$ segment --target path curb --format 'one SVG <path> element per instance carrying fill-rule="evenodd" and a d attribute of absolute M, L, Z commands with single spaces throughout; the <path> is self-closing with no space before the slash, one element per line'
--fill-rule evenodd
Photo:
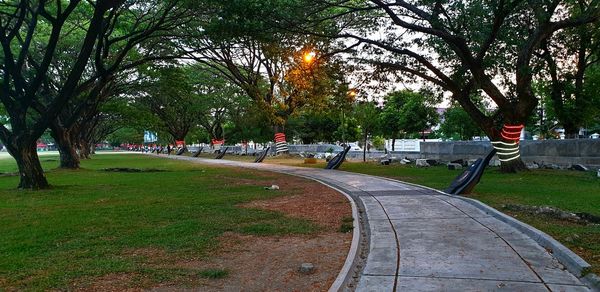
<path fill-rule="evenodd" d="M 351 204 L 353 220 L 353 227 L 352 240 L 350 248 L 344 264 L 338 275 L 328 291 L 333 292 L 342 291 L 352 280 L 352 271 L 356 268 L 356 264 L 360 261 L 358 252 L 361 245 L 361 231 L 362 231 L 358 209 L 357 205 L 353 197 L 344 191 L 334 186 L 318 180 L 312 179 L 344 195 Z"/>
<path fill-rule="evenodd" d="M 591 288 L 596 291 L 600 291 L 600 277 L 590 272 L 591 265 L 568 248 L 547 234 L 531 226 L 505 214 L 477 200 L 463 197 L 446 194 L 447 195 L 463 200 L 492 215 L 495 218 L 515 228 L 535 241 L 555 256 L 557 260 L 565 266 L 568 271 L 579 278 Z"/>
<path fill-rule="evenodd" d="M 353 215 L 353 237 L 351 245 L 343 267 L 338 274 L 332 285 L 327 292 L 351 291 L 355 291 L 357 281 L 365 265 L 366 257 L 365 251 L 368 254 L 370 237 L 369 230 L 368 221 L 365 215 L 365 208 L 361 201 L 351 195 L 352 192 L 336 184 L 312 177 L 292 172 L 287 172 L 275 170 L 269 170 L 269 171 L 302 178 L 315 181 L 335 190 L 341 193 L 350 201 Z"/>
<path fill-rule="evenodd" d="M 505 214 L 486 204 L 474 199 L 456 195 L 452 195 L 436 189 L 416 184 L 383 177 L 379 177 L 387 180 L 419 187 L 433 191 L 449 197 L 456 198 L 464 201 L 491 215 L 495 218 L 511 226 L 531 238 L 555 256 L 557 260 L 565 266 L 568 271 L 579 278 L 595 291 L 600 291 L 600 276 L 590 272 L 591 265 L 568 248 L 547 234 L 531 226 Z"/>

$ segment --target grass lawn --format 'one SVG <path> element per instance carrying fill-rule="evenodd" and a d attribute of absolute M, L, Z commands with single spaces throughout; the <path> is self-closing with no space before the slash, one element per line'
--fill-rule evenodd
<path fill-rule="evenodd" d="M 0 176 L 0 290 L 66 290 L 75 282 L 81 283 L 103 275 L 127 273 L 134 276 L 142 287 L 183 277 L 207 277 L 207 271 L 163 268 L 151 265 L 151 255 L 138 251 L 159 250 L 174 258 L 202 258 L 218 247 L 217 237 L 228 231 L 262 235 L 293 234 L 309 234 L 317 232 L 319 227 L 309 221 L 285 217 L 281 213 L 235 207 L 239 203 L 281 195 L 292 194 L 300 191 L 292 189 L 275 192 L 264 190 L 261 185 L 269 185 L 269 174 L 256 177 L 250 171 L 203 166 L 186 162 L 155 158 L 139 155 L 115 155 L 105 154 L 82 162 L 82 171 L 54 170 L 58 163 L 56 155 L 40 157 L 53 189 L 35 192 L 16 190 L 18 176 Z M 108 167 L 151 168 L 165 170 L 161 172 L 119 173 L 100 170 Z M 16 172 L 16 166 L 11 158 L 0 159 L 0 173 Z M 236 184 L 238 178 L 256 180 L 258 185 Z M 211 271 L 210 275 L 222 275 L 226 271 Z"/>
<path fill-rule="evenodd" d="M 511 174 L 500 173 L 499 168 L 488 168 L 484 174 L 480 182 L 469 197 L 474 198 L 513 216 L 549 234 L 583 257 L 592 267 L 593 272 L 600 274 L 600 224 L 594 224 L 582 225 L 563 220 L 559 220 L 542 216 L 535 216 L 527 213 L 504 210 L 502 206 L 506 204 L 517 204 L 535 206 L 552 206 L 569 212 L 584 212 L 600 216 L 600 181 L 595 172 L 580 172 L 565 170 L 535 170 Z M 461 171 L 460 170 L 450 171 L 444 166 L 424 168 L 397 164 L 389 166 L 385 166 L 374 163 L 364 163 L 352 162 L 342 164 L 341 170 L 368 174 L 392 178 L 444 190 Z"/>

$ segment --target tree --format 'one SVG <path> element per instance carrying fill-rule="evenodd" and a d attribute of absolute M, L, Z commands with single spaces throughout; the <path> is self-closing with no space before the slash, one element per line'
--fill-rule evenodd
<path fill-rule="evenodd" d="M 425 139 L 424 132 L 425 130 L 433 126 L 438 122 L 439 118 L 436 108 L 431 105 L 427 99 L 427 95 L 422 93 L 418 93 L 410 91 L 405 91 L 403 94 L 405 99 L 404 103 L 400 110 L 399 127 L 406 133 L 415 133 L 422 132 L 422 138 Z"/>
<path fill-rule="evenodd" d="M 148 110 L 158 118 L 158 122 L 159 129 L 168 132 L 172 137 L 174 141 L 184 140 L 190 129 L 197 124 L 198 116 L 202 110 L 202 102 L 194 93 L 194 88 L 189 79 L 184 69 L 180 67 L 170 66 L 166 67 L 152 67 L 142 74 L 146 76 L 141 83 L 140 91 L 136 99 L 139 105 Z"/>
<path fill-rule="evenodd" d="M 126 1 L 105 0 L 89 1 L 19 1 L 13 0 L 0 3 L 0 42 L 2 46 L 2 62 L 0 68 L 3 72 L 1 100 L 10 117 L 10 129 L 3 124 L 0 128 L 0 136 L 19 166 L 21 180 L 18 187 L 34 189 L 49 187 L 35 151 L 37 138 L 51 125 L 59 131 L 70 128 L 69 124 L 63 124 L 65 117 L 60 121 L 55 120 L 73 98 L 84 96 L 95 98 L 94 92 L 101 92 L 117 71 L 127 67 L 132 68 L 144 60 L 136 60 L 122 67 L 123 60 L 128 59 L 132 48 L 141 49 L 140 44 L 160 32 L 162 43 L 171 36 L 169 30 L 178 26 L 173 20 L 185 22 L 185 7 L 178 5 L 180 1 Z M 145 48 L 145 53 L 162 48 L 159 42 Z M 74 136 L 62 134 L 54 136 L 60 139 Z M 74 155 L 74 151 L 62 151 L 61 155 Z M 83 105 L 87 102 L 75 102 L 74 105 Z M 82 110 L 84 105 L 75 107 Z M 78 117 L 79 109 L 74 114 Z"/>
<path fill-rule="evenodd" d="M 381 128 L 384 134 L 392 138 L 392 151 L 394 151 L 395 138 L 399 137 L 401 133 L 405 135 L 415 133 L 421 132 L 437 123 L 439 117 L 435 108 L 427 98 L 431 99 L 431 95 L 424 91 L 421 93 L 408 90 L 402 90 L 389 93 L 384 99 L 384 106 L 380 117 L 382 125 Z"/>
<path fill-rule="evenodd" d="M 75 0 L 67 2 L 31 1 L 22 0 L 0 2 L 0 44 L 2 48 L 2 60 L 0 67 L 3 75 L 0 92 L 0 99 L 10 118 L 10 129 L 0 124 L 0 138 L 6 145 L 7 150 L 16 160 L 20 175 L 19 188 L 34 189 L 41 189 L 49 186 L 37 155 L 36 142 L 74 93 L 91 55 L 95 44 L 103 28 L 103 22 L 106 15 L 114 11 L 122 2 L 110 0 L 96 0 L 91 7 L 87 2 Z M 79 50 L 63 66 L 66 78 L 53 85 L 58 89 L 54 92 L 49 90 L 47 80 L 54 57 L 63 35 L 68 32 L 67 21 L 77 16 L 77 10 L 91 10 L 84 35 L 78 44 Z M 44 42 L 36 40 L 40 33 L 49 32 Z"/>
<path fill-rule="evenodd" d="M 287 10 L 286 15 L 295 19 L 301 19 L 300 15 L 304 15 L 304 11 L 295 6 L 289 1 L 272 0 L 264 1 L 243 0 L 241 1 L 213 1 L 211 7 L 215 12 L 215 17 L 210 21 L 191 25 L 191 33 L 199 36 L 190 41 L 188 46 L 194 48 L 208 48 L 191 57 L 212 67 L 244 91 L 264 113 L 275 132 L 284 132 L 288 118 L 304 108 L 319 107 L 324 98 L 329 95 L 341 84 L 341 63 L 334 61 L 335 52 L 330 49 L 329 40 L 293 34 L 272 24 L 266 15 L 273 11 L 283 12 Z"/>
<path fill-rule="evenodd" d="M 455 140 L 469 140 L 475 136 L 480 136 L 482 131 L 473 121 L 471 118 L 460 106 L 454 104 L 446 110 L 443 115 L 443 122 L 441 123 L 440 130 L 445 138 L 451 138 Z"/>
<path fill-rule="evenodd" d="M 272 141 L 274 133 L 273 129 L 270 125 L 268 118 L 263 111 L 256 106 L 246 95 L 240 95 L 238 102 L 235 107 L 230 108 L 228 112 L 227 123 L 224 125 L 228 136 L 228 141 L 233 142 L 253 141 L 260 143 L 264 143 Z"/>
<path fill-rule="evenodd" d="M 566 137 L 577 137 L 580 128 L 591 122 L 594 117 L 598 115 L 598 108 L 600 108 L 600 97 L 596 94 L 600 83 L 600 27 L 599 23 L 594 23 L 561 31 L 543 41 L 541 45 L 543 51 L 540 56 L 544 63 L 544 69 L 539 73 L 542 87 L 539 93 L 549 101 L 552 110 L 550 111 L 564 128 Z"/>
<path fill-rule="evenodd" d="M 334 92 L 324 99 L 322 106 L 306 108 L 300 111 L 289 119 L 287 126 L 288 131 L 293 134 L 295 138 L 301 139 L 303 143 L 309 144 L 316 142 L 332 142 L 340 141 L 344 142 L 355 137 L 356 131 L 349 124 L 352 114 L 354 99 L 356 95 L 356 90 L 349 90 L 347 85 L 342 85 Z"/>
<path fill-rule="evenodd" d="M 395 151 L 395 139 L 400 136 L 401 130 L 401 110 L 405 103 L 405 99 L 402 91 L 398 91 L 387 94 L 384 98 L 384 104 L 383 108 L 380 119 L 381 117 L 382 128 L 383 134 L 392 139 L 392 151 Z"/>
<path fill-rule="evenodd" d="M 318 142 L 335 142 L 333 134 L 340 125 L 340 121 L 334 118 L 329 112 L 308 110 L 301 113 L 290 118 L 288 122 L 288 132 L 293 134 L 293 136 L 300 139 L 303 144 L 312 144 Z"/>
<path fill-rule="evenodd" d="M 173 31 L 189 17 L 188 10 L 180 0 L 161 1 L 131 0 L 117 8 L 105 18 L 105 25 L 94 49 L 94 57 L 84 72 L 78 86 L 69 101 L 63 108 L 58 116 L 50 125 L 60 153 L 60 167 L 75 169 L 79 167 L 79 158 L 88 158 L 92 145 L 89 140 L 95 135 L 94 128 L 101 117 L 99 109 L 111 96 L 121 94 L 132 80 L 130 74 L 134 73 L 133 69 L 147 62 L 174 58 L 179 55 L 173 44 Z M 77 23 L 87 18 L 87 14 L 83 13 L 70 24 L 69 33 L 63 36 L 50 70 L 57 73 L 47 76 L 48 84 L 54 84 L 58 80 L 65 78 L 63 68 L 65 61 L 70 59 L 73 53 L 77 51 L 77 44 L 83 31 Z"/>
<path fill-rule="evenodd" d="M 543 41 L 562 29 L 581 26 L 587 23 L 597 22 L 600 16 L 599 2 L 592 1 L 573 14 L 561 13 L 573 6 L 573 2 L 563 1 L 540 2 L 512 1 L 431 2 L 415 1 L 395 1 L 373 0 L 369 1 L 344 1 L 338 5 L 327 3 L 326 7 L 315 7 L 320 13 L 321 21 L 337 19 L 333 25 L 339 31 L 328 35 L 340 38 L 354 39 L 364 44 L 362 52 L 370 50 L 371 55 L 362 53 L 358 56 L 384 70 L 402 72 L 404 80 L 410 82 L 416 77 L 435 85 L 450 93 L 453 100 L 459 103 L 471 117 L 493 141 L 502 141 L 501 128 L 505 125 L 524 124 L 537 106 L 537 99 L 532 90 L 532 80 L 536 71 L 534 59 Z M 481 111 L 470 97 L 477 91 L 481 91 L 495 103 L 497 109 L 489 114 Z M 502 160 L 501 169 L 509 173 L 526 168 L 518 155 Z M 382 30 L 386 32 L 383 36 L 374 33 Z"/>
<path fill-rule="evenodd" d="M 118 147 L 124 144 L 141 144 L 143 141 L 143 132 L 142 132 L 135 128 L 128 127 L 124 127 L 118 129 L 110 134 L 106 137 L 110 144 L 115 147 Z"/>
<path fill-rule="evenodd" d="M 242 115 L 249 105 L 249 98 L 237 87 L 219 74 L 214 72 L 211 67 L 200 64 L 186 67 L 185 70 L 190 83 L 194 89 L 194 93 L 199 102 L 198 122 L 210 136 L 210 139 L 220 140 L 224 139 L 224 123 L 233 115 Z"/>
<path fill-rule="evenodd" d="M 97 85 L 88 92 L 81 93 L 77 98 L 72 98 L 59 113 L 55 119 L 50 123 L 49 127 L 53 138 L 56 143 L 60 156 L 59 168 L 78 169 L 80 164 L 80 158 L 89 158 L 89 148 L 87 135 L 93 133 L 93 129 L 98 121 L 99 108 L 102 102 L 109 98 L 112 94 L 116 94 L 114 86 Z M 94 98 L 89 98 L 91 94 Z"/>
<path fill-rule="evenodd" d="M 278 131 L 283 130 L 287 119 L 297 111 L 306 106 L 318 106 L 321 101 L 335 89 L 338 68 L 326 64 L 326 55 L 321 58 L 316 57 L 309 62 L 305 60 L 304 54 L 310 54 L 312 49 L 308 47 L 299 50 L 291 44 L 265 43 L 251 38 L 239 38 L 226 43 L 212 44 L 204 43 L 200 46 L 214 47 L 205 51 L 202 56 L 195 59 L 212 67 L 241 89 L 265 112 L 271 124 Z"/>
<path fill-rule="evenodd" d="M 366 153 L 368 140 L 368 136 L 375 134 L 379 131 L 380 127 L 379 118 L 380 110 L 375 102 L 365 101 L 360 101 L 355 104 L 353 116 L 356 119 L 361 130 L 364 143 L 363 150 L 363 161 L 366 161 Z"/>
<path fill-rule="evenodd" d="M 208 135 L 209 140 L 220 140 L 224 138 L 224 125 L 232 115 L 244 115 L 240 113 L 248 108 L 248 98 L 234 85 L 220 75 L 213 72 L 210 67 L 200 64 L 193 65 L 178 65 L 165 67 L 155 66 L 141 72 L 145 76 L 136 99 L 141 108 L 150 111 L 155 115 L 154 120 L 155 130 L 167 132 L 175 140 L 184 140 L 191 130 L 200 125 Z"/>

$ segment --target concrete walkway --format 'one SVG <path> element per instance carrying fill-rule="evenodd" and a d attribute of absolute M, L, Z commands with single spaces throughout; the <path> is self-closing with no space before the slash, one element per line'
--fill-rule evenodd
<path fill-rule="evenodd" d="M 433 190 L 383 178 L 347 172 L 266 164 L 258 164 L 177 156 L 170 156 L 176 159 L 286 173 L 314 179 L 344 192 L 356 202 L 362 222 L 362 246 L 353 251 L 357 256 L 351 260 L 353 269 L 344 280 L 342 290 L 374 291 L 591 291 L 580 279 L 571 273 L 550 253 L 535 240 L 501 218 L 496 211 L 476 202 L 452 196 Z M 534 229 L 536 236 L 545 235 Z"/>

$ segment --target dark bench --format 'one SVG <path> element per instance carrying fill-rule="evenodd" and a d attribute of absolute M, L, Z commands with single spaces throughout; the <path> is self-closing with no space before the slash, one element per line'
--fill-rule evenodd
<path fill-rule="evenodd" d="M 266 157 L 267 156 L 269 151 L 271 147 L 270 146 L 265 149 L 265 150 L 261 152 L 255 160 L 254 163 L 262 163 L 263 161 Z"/>
<path fill-rule="evenodd" d="M 491 159 L 496 153 L 496 149 L 492 149 L 487 155 L 486 157 L 477 159 L 474 163 L 465 170 L 458 176 L 457 176 L 451 184 L 445 191 L 446 193 L 456 195 L 465 194 L 469 194 L 473 189 L 479 182 L 481 178 L 486 167 L 488 166 Z"/>
<path fill-rule="evenodd" d="M 338 169 L 345 160 L 345 158 L 348 152 L 351 148 L 350 146 L 346 146 L 346 148 L 341 152 L 340 152 L 330 160 L 325 168 L 326 169 Z"/>
<path fill-rule="evenodd" d="M 203 147 L 200 147 L 193 155 L 193 157 L 197 158 L 201 153 L 203 149 Z"/>
<path fill-rule="evenodd" d="M 223 148 L 225 149 L 220 150 L 220 153 L 214 158 L 217 159 L 222 159 L 225 155 L 227 151 L 230 148 L 228 147 Z"/>

